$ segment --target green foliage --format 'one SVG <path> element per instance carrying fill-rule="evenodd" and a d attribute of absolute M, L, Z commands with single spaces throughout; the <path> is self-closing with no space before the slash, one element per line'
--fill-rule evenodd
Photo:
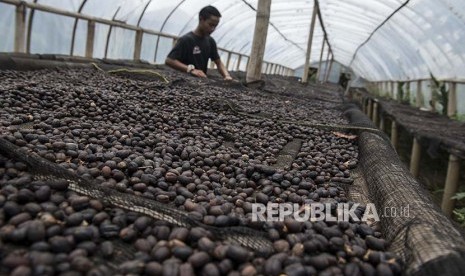
<path fill-rule="evenodd" d="M 445 82 L 437 80 L 431 72 L 430 75 L 432 80 L 432 84 L 431 87 L 433 100 L 441 104 L 442 108 L 442 114 L 447 116 L 448 100 L 448 90 Z"/>
<path fill-rule="evenodd" d="M 456 193 L 451 199 L 453 199 L 460 200 L 465 199 L 465 192 L 458 192 L 460 193 Z"/>
<path fill-rule="evenodd" d="M 453 210 L 453 214 L 456 221 L 460 223 L 461 225 L 465 227 L 465 207 L 460 207 L 462 208 L 456 208 Z M 465 192 L 458 192 L 451 198 L 460 201 L 465 199 Z"/>
<path fill-rule="evenodd" d="M 455 220 L 463 226 L 465 227 L 465 207 L 463 208 L 457 208 L 453 210 L 453 212 Z"/>
<path fill-rule="evenodd" d="M 406 104 L 410 104 L 410 90 L 404 91 L 404 87 L 406 83 L 404 81 L 400 81 L 396 84 L 398 85 L 397 89 L 398 93 L 398 98 L 400 102 Z"/>

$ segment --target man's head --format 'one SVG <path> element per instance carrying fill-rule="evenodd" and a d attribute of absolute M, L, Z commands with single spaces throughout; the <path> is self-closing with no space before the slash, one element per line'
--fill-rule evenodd
<path fill-rule="evenodd" d="M 211 6 L 207 6 L 203 8 L 202 8 L 199 13 L 199 29 L 202 33 L 204 35 L 210 35 L 216 28 L 219 23 L 221 15 L 220 13 L 215 7 Z"/>

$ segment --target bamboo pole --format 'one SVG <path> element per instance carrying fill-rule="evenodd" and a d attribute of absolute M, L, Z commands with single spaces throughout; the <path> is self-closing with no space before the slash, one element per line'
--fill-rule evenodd
<path fill-rule="evenodd" d="M 236 71 L 239 71 L 240 69 L 241 59 L 242 61 L 242 54 L 241 56 L 239 53 L 237 62 L 236 67 Z"/>
<path fill-rule="evenodd" d="M 140 60 L 141 51 L 142 47 L 143 32 L 142 30 L 138 30 L 137 32 L 136 30 L 135 42 L 133 59 L 136 60 Z"/>
<path fill-rule="evenodd" d="M 391 125 L 391 142 L 393 146 L 394 149 L 397 149 L 398 143 L 398 129 L 396 121 L 393 118 Z"/>
<path fill-rule="evenodd" d="M 266 42 L 269 21 L 271 4 L 271 0 L 259 0 L 258 4 L 254 34 L 252 48 L 250 56 L 251 61 L 247 69 L 246 80 L 248 82 L 256 81 L 261 79 L 261 72 Z"/>
<path fill-rule="evenodd" d="M 385 132 L 385 118 L 381 113 L 380 115 L 380 119 L 379 128 L 381 131 Z"/>
<path fill-rule="evenodd" d="M 419 170 L 421 154 L 421 147 L 416 137 L 414 137 L 413 142 L 412 150 L 411 154 L 410 167 L 410 171 L 413 176 L 417 178 L 419 174 Z"/>
<path fill-rule="evenodd" d="M 19 5 L 23 5 L 30 9 L 37 10 L 65 16 L 89 21 L 93 21 L 97 23 L 104 24 L 112 26 L 136 31 L 142 28 L 132 25 L 115 21 L 95 17 L 80 13 L 73 12 L 59 9 L 44 5 L 31 2 L 22 1 L 18 0 L 0 0 L 0 2 L 4 3 L 18 6 Z M 177 38 L 176 36 L 165 33 L 155 31 L 147 29 L 143 29 L 144 32 L 155 35 L 160 35 L 164 37 L 171 38 Z"/>
<path fill-rule="evenodd" d="M 320 82 L 321 69 L 322 63 L 323 54 L 324 50 L 326 37 L 324 37 L 322 41 L 322 45 L 320 55 L 318 69 L 316 79 L 317 82 Z"/>
<path fill-rule="evenodd" d="M 423 98 L 422 93 L 422 82 L 423 81 L 419 80 L 417 82 L 416 100 L 416 107 L 420 108 L 421 107 L 422 107 Z"/>
<path fill-rule="evenodd" d="M 370 119 L 372 119 L 373 105 L 373 101 L 370 99 L 368 99 L 367 115 Z"/>
<path fill-rule="evenodd" d="M 89 21 L 88 22 L 87 31 L 86 48 L 85 57 L 89 58 L 93 58 L 94 41 L 95 33 L 95 22 L 91 20 Z"/>
<path fill-rule="evenodd" d="M 459 158 L 452 154 L 450 154 L 445 186 L 444 191 L 441 207 L 442 210 L 449 218 L 452 214 L 453 210 L 455 206 L 455 199 L 451 199 L 457 192 L 459 184 L 460 160 Z"/>
<path fill-rule="evenodd" d="M 331 61 L 329 67 L 328 72 L 325 79 L 325 82 L 328 82 L 330 74 L 331 74 L 332 66 L 334 61 L 334 57 L 332 53 L 331 55 L 332 57 L 331 56 Z"/>
<path fill-rule="evenodd" d="M 26 6 L 23 4 L 19 4 L 21 5 L 16 6 L 15 21 L 15 36 L 14 51 L 18 53 L 25 53 L 25 49 L 26 49 L 25 45 L 26 25 Z"/>
<path fill-rule="evenodd" d="M 451 81 L 448 96 L 448 101 L 447 114 L 449 118 L 455 117 L 455 116 L 457 112 L 457 102 L 456 87 L 456 83 Z"/>
<path fill-rule="evenodd" d="M 392 99 L 396 100 L 394 99 L 396 99 L 395 90 L 395 82 L 393 81 L 391 81 L 391 95 Z"/>
<path fill-rule="evenodd" d="M 379 124 L 377 123 L 378 119 L 378 102 L 375 101 L 373 105 L 372 121 L 373 121 L 375 125 Z"/>
<path fill-rule="evenodd" d="M 328 50 L 325 62 L 325 68 L 323 76 L 322 82 L 325 83 L 327 78 L 326 75 L 329 68 L 329 62 L 330 50 L 328 46 Z M 328 45 L 329 47 L 329 44 Z"/>
<path fill-rule="evenodd" d="M 228 53 L 226 63 L 226 69 L 229 70 L 229 68 L 231 57 L 231 52 L 228 51 Z"/>
<path fill-rule="evenodd" d="M 317 13 L 317 7 L 316 3 L 314 3 L 312 17 L 310 25 L 310 30 L 308 39 L 306 55 L 304 68 L 304 72 L 302 78 L 302 83 L 307 83 L 308 81 L 309 68 L 311 52 L 314 31 Z"/>

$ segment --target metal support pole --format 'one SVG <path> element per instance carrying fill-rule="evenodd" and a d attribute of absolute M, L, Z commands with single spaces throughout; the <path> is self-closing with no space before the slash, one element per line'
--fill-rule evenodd
<path fill-rule="evenodd" d="M 411 155 L 410 166 L 410 170 L 411 174 L 415 177 L 418 177 L 419 173 L 419 169 L 421 154 L 421 147 L 416 137 L 414 137 L 413 142 L 412 150 Z"/>
<path fill-rule="evenodd" d="M 87 29 L 86 49 L 85 57 L 88 58 L 93 58 L 94 41 L 95 33 L 95 22 L 89 19 Z"/>
<path fill-rule="evenodd" d="M 442 211 L 449 217 L 452 215 L 453 210 L 455 206 L 455 199 L 451 199 L 456 193 L 458 189 L 459 183 L 460 159 L 454 155 L 450 153 L 446 180 L 443 197 L 441 207 Z"/>
<path fill-rule="evenodd" d="M 25 43 L 26 27 L 26 6 L 23 4 L 19 4 L 21 5 L 16 6 L 15 31 L 15 36 L 14 51 L 18 53 L 25 53 L 26 51 Z"/>

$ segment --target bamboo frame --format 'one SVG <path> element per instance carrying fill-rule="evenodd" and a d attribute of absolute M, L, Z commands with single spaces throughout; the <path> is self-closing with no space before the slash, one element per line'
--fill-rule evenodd
<path fill-rule="evenodd" d="M 452 153 L 449 157 L 448 167 L 444 192 L 442 200 L 441 208 L 444 213 L 448 216 L 452 215 L 455 204 L 455 199 L 450 198 L 455 195 L 458 189 L 459 184 L 460 166 L 460 159 L 454 155 Z"/>
<path fill-rule="evenodd" d="M 310 31 L 308 39 L 306 55 L 304 68 L 304 72 L 302 78 L 302 83 L 307 83 L 308 81 L 308 77 L 310 61 L 312 42 L 313 44 L 313 37 L 315 25 L 317 14 L 317 9 L 316 1 L 315 1 L 313 9 L 312 17 L 310 27 Z"/>
<path fill-rule="evenodd" d="M 320 82 L 321 70 L 322 61 L 324 49 L 325 48 L 326 36 L 324 36 L 322 41 L 322 45 L 320 53 L 319 63 L 318 68 L 316 79 L 317 82 Z"/>
<path fill-rule="evenodd" d="M 89 20 L 88 23 L 87 31 L 86 48 L 85 57 L 89 58 L 93 58 L 94 41 L 95 33 L 95 22 L 91 20 Z"/>
<path fill-rule="evenodd" d="M 457 100 L 456 87 L 456 83 L 452 82 L 451 81 L 448 96 L 448 102 L 447 113 L 448 117 L 452 117 L 451 118 L 455 116 L 457 112 Z"/>
<path fill-rule="evenodd" d="M 398 143 L 398 129 L 396 121 L 393 118 L 391 125 L 391 142 L 393 146 L 394 149 L 397 149 Z"/>
<path fill-rule="evenodd" d="M 410 171 L 414 177 L 418 177 L 419 173 L 420 164 L 421 152 L 421 146 L 419 143 L 417 138 L 415 137 L 414 136 L 412 150 L 411 154 L 410 167 Z"/>
<path fill-rule="evenodd" d="M 136 60 L 140 60 L 142 46 L 143 32 L 142 30 L 138 30 L 137 32 L 136 30 L 135 43 L 134 48 L 134 52 L 133 59 Z"/>
<path fill-rule="evenodd" d="M 24 36 L 26 32 L 26 8 L 24 4 L 23 4 L 16 6 L 15 30 L 15 34 L 14 51 L 18 53 L 24 53 L 25 51 L 25 36 Z"/>

